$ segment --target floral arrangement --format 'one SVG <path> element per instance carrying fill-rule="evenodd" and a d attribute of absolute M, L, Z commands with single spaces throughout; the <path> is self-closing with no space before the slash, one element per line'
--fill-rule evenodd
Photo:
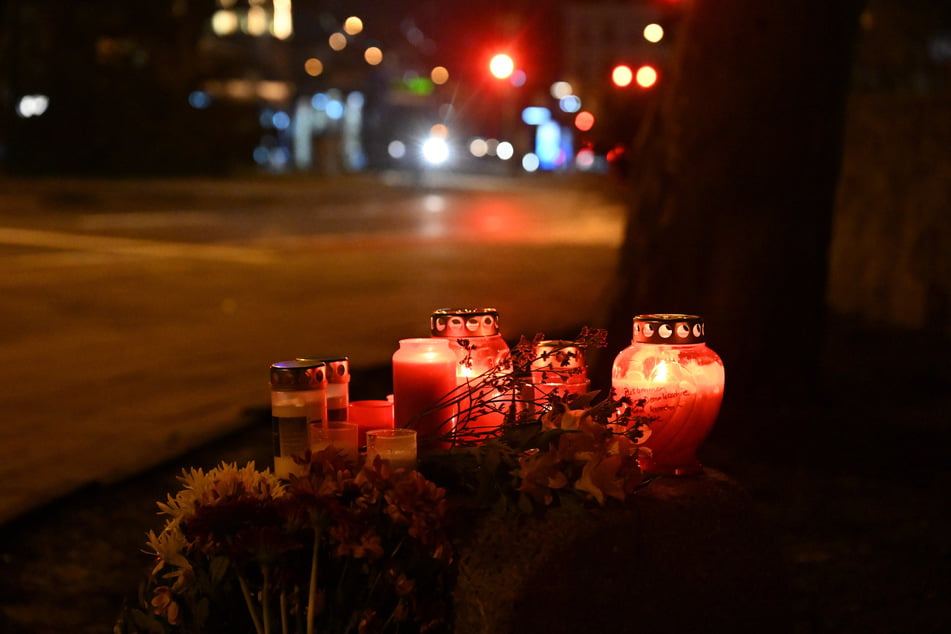
<path fill-rule="evenodd" d="M 148 533 L 148 552 L 156 562 L 142 588 L 139 607 L 125 611 L 116 633 L 155 632 L 355 633 L 450 632 L 456 531 L 452 519 L 467 512 L 487 513 L 539 514 L 552 505 L 606 504 L 624 499 L 646 483 L 637 462 L 651 421 L 641 414 L 643 404 L 607 397 L 597 401 L 598 392 L 576 395 L 552 391 L 540 399 L 523 389 L 536 357 L 537 336 L 532 342 L 523 338 L 504 362 L 446 396 L 446 403 L 467 404 L 447 426 L 445 436 L 454 447 L 421 454 L 418 470 L 394 469 L 378 456 L 372 464 L 351 462 L 332 448 L 301 458 L 309 467 L 305 476 L 279 480 L 270 470 L 224 463 L 209 471 L 187 469 L 180 478 L 184 487 L 158 506 L 167 519 L 162 531 Z M 475 423 L 486 411 L 503 413 L 506 423 L 494 429 L 480 429 Z M 604 332 L 583 330 L 573 346 L 604 345 Z"/>

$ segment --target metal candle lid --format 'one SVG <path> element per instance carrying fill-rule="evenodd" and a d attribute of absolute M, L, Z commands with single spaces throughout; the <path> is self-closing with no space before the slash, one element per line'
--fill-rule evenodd
<path fill-rule="evenodd" d="M 463 338 L 477 336 L 491 336 L 500 334 L 498 311 L 494 308 L 466 309 L 445 308 L 433 311 L 430 319 L 432 336 L 437 337 Z"/>
<path fill-rule="evenodd" d="M 633 341 L 637 343 L 680 345 L 701 343 L 705 341 L 705 326 L 702 318 L 695 315 L 671 314 L 645 314 L 634 316 L 633 321 Z"/>
<path fill-rule="evenodd" d="M 334 357 L 298 357 L 297 361 L 302 362 L 323 363 L 326 367 L 327 380 L 331 383 L 346 383 L 350 381 L 349 358 L 346 356 L 338 356 Z"/>
<path fill-rule="evenodd" d="M 325 365 L 322 361 L 311 361 L 297 359 L 277 362 L 270 365 L 270 379 L 271 389 L 277 391 L 289 391 L 319 389 L 325 389 L 328 384 Z"/>

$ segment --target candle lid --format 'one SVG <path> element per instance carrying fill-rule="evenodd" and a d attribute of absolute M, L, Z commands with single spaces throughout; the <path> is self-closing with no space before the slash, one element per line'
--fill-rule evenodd
<path fill-rule="evenodd" d="M 337 356 L 335 357 L 299 357 L 296 361 L 307 362 L 319 362 L 325 364 L 326 368 L 327 379 L 331 383 L 346 383 L 350 381 L 349 360 L 348 356 Z"/>
<path fill-rule="evenodd" d="M 673 314 L 644 314 L 633 317 L 633 341 L 639 343 L 645 343 L 679 345 L 701 343 L 705 341 L 705 326 L 702 318 L 695 315 Z"/>
<path fill-rule="evenodd" d="M 434 310 L 430 319 L 432 336 L 437 337 L 463 338 L 475 336 L 491 336 L 500 334 L 498 310 L 491 308 L 471 309 L 446 308 Z"/>
<path fill-rule="evenodd" d="M 327 385 L 327 378 L 325 365 L 322 361 L 296 359 L 272 363 L 270 367 L 270 379 L 271 389 L 277 391 L 288 391 L 318 389 L 324 389 Z"/>

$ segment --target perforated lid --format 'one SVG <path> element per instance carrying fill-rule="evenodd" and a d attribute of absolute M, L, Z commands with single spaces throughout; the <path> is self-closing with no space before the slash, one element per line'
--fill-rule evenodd
<path fill-rule="evenodd" d="M 328 382 L 325 364 L 320 361 L 310 361 L 296 359 L 272 363 L 270 367 L 270 382 L 272 390 L 281 391 L 288 391 L 318 389 L 326 388 Z"/>
<path fill-rule="evenodd" d="M 491 308 L 471 309 L 445 308 L 433 311 L 430 319 L 432 336 L 441 337 L 463 338 L 477 336 L 491 336 L 500 334 L 498 310 Z"/>
<path fill-rule="evenodd" d="M 705 326 L 702 318 L 695 315 L 673 314 L 644 314 L 633 317 L 633 341 L 637 343 L 645 343 L 679 345 L 701 343 L 705 341 Z"/>

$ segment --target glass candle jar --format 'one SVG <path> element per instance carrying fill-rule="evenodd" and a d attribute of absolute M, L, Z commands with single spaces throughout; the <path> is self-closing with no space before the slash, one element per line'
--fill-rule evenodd
<path fill-rule="evenodd" d="M 302 457 L 310 447 L 311 427 L 323 427 L 327 418 L 326 396 L 327 380 L 324 362 L 312 361 L 289 360 L 276 362 L 270 366 L 270 375 L 274 472 L 279 477 L 286 478 L 293 474 L 302 475 L 307 472 L 307 466 L 296 463 L 295 457 Z"/>
<path fill-rule="evenodd" d="M 456 356 L 450 348 L 448 340 L 437 338 L 411 338 L 399 340 L 399 348 L 392 356 L 392 366 L 395 428 L 411 427 L 417 430 L 420 442 L 428 442 L 432 447 L 445 448 L 451 444 L 436 438 L 453 431 L 455 409 L 450 406 L 437 407 L 456 387 L 455 370 Z"/>
<path fill-rule="evenodd" d="M 652 419 L 649 424 L 650 434 L 644 444 L 651 450 L 651 457 L 641 459 L 641 466 L 645 471 L 664 474 L 687 475 L 701 472 L 702 468 L 696 457 L 696 451 L 709 434 L 719 412 L 724 390 L 724 368 L 720 357 L 705 344 L 705 327 L 701 317 L 668 313 L 634 316 L 632 345 L 621 351 L 614 360 L 612 371 L 612 387 L 617 398 L 629 397 L 637 415 L 643 406 L 643 415 Z"/>
<path fill-rule="evenodd" d="M 534 388 L 534 401 L 541 403 L 548 395 L 557 395 L 569 402 L 574 398 L 589 392 L 590 384 L 587 374 L 583 348 L 573 341 L 563 340 L 545 340 L 537 343 L 534 350 L 534 358 L 531 364 L 532 384 Z"/>
<path fill-rule="evenodd" d="M 490 308 L 473 309 L 446 308 L 433 311 L 430 320 L 432 337 L 447 339 L 457 359 L 455 370 L 456 383 L 461 386 L 469 384 L 469 392 L 460 404 L 460 417 L 459 424 L 477 431 L 484 431 L 497 428 L 504 422 L 504 412 L 511 398 L 490 386 L 481 384 L 477 379 L 486 373 L 506 363 L 510 352 L 509 347 L 500 334 L 499 317 L 497 310 Z"/>
<path fill-rule="evenodd" d="M 402 429 L 384 429 L 368 430 L 367 435 L 367 447 L 366 460 L 367 464 L 372 465 L 378 455 L 382 460 L 387 460 L 392 468 L 415 469 L 417 462 L 417 431 L 410 429 L 400 428 Z"/>
<path fill-rule="evenodd" d="M 360 447 L 365 446 L 367 431 L 374 429 L 394 429 L 394 416 L 393 401 L 380 399 L 378 400 L 359 400 L 350 402 L 349 420 L 358 426 Z"/>

